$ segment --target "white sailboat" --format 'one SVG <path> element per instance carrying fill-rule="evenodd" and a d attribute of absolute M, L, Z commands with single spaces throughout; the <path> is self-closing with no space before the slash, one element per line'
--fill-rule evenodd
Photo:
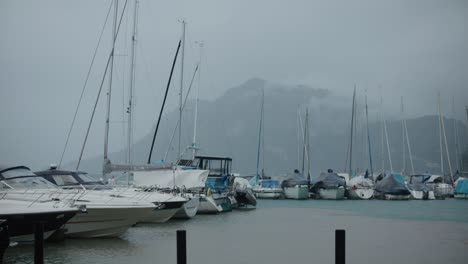
<path fill-rule="evenodd" d="M 353 145 L 353 141 L 354 139 L 353 134 L 355 127 L 356 101 L 356 87 L 354 87 L 352 108 L 351 129 L 350 138 L 349 159 L 349 174 L 350 179 L 346 180 L 348 196 L 349 199 L 367 200 L 372 198 L 374 191 L 374 185 L 372 180 L 368 178 L 368 173 L 363 176 L 352 176 L 352 167 Z M 372 156 L 371 151 L 369 131 L 368 122 L 368 116 L 367 95 L 366 98 L 365 106 L 366 112 L 366 120 L 367 130 L 368 148 L 371 172 L 371 176 L 373 173 Z M 335 195 L 335 197 L 341 197 L 341 191 L 337 190 L 339 194 Z"/>

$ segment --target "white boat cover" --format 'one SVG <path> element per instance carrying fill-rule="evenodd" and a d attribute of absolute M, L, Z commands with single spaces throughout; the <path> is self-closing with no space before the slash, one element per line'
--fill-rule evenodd
<path fill-rule="evenodd" d="M 162 188 L 173 188 L 174 185 L 180 187 L 184 187 L 188 189 L 195 188 L 201 188 L 205 187 L 205 183 L 208 176 L 209 172 L 208 170 L 204 170 L 192 169 L 186 170 L 177 168 L 176 170 L 170 169 L 166 169 L 150 171 L 133 171 L 134 178 L 133 182 L 135 186 L 142 187 L 156 186 Z"/>

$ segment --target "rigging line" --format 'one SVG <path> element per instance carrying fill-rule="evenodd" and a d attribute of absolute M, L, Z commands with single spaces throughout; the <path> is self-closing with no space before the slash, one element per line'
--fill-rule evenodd
<path fill-rule="evenodd" d="M 88 126 L 86 134 L 80 154 L 79 158 L 77 163 L 76 170 L 78 170 L 87 141 L 92 123 L 99 99 L 103 86 L 105 79 L 107 75 L 107 71 L 109 67 L 111 59 L 112 58 L 114 53 L 115 47 L 113 47 L 108 57 L 107 63 L 105 69 L 98 92 L 97 96 L 92 113 Z M 125 12 L 128 0 L 126 0 L 124 5 L 122 11 L 117 29 L 115 33 L 114 44 L 115 44 L 119 31 L 120 33 L 120 28 L 123 16 Z"/>
<path fill-rule="evenodd" d="M 86 87 L 89 79 L 90 75 L 97 53 L 105 29 L 113 3 L 113 1 L 111 1 L 105 20 L 104 24 L 103 24 L 97 44 L 89 67 L 81 93 L 76 109 L 74 115 L 67 137 L 64 148 L 62 153 L 58 167 L 59 169 L 61 165 L 62 164 L 63 158 L 67 148 L 71 134 L 72 131 L 76 120 L 77 115 L 84 93 Z"/>
<path fill-rule="evenodd" d="M 191 90 L 194 79 L 198 70 L 198 63 L 195 69 L 186 95 L 184 101 L 182 105 L 181 110 L 184 111 L 187 100 Z M 168 159 L 167 158 L 168 153 L 172 145 L 175 135 L 175 133 L 179 127 L 180 123 L 180 118 L 177 122 L 172 135 L 168 148 L 165 154 L 164 160 Z M 179 159 L 182 157 L 185 152 L 185 149 L 184 152 L 180 154 L 181 155 L 177 157 L 176 163 L 178 163 Z"/>

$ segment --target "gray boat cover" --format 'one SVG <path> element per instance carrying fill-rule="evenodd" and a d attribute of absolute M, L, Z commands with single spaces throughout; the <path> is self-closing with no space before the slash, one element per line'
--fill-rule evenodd
<path fill-rule="evenodd" d="M 403 176 L 399 174 L 388 174 L 381 180 L 376 183 L 375 187 L 375 191 L 380 193 L 398 195 L 409 195 L 410 193 L 404 182 Z"/>
<path fill-rule="evenodd" d="M 313 188 L 314 189 L 333 189 L 338 188 L 342 186 L 344 187 L 346 184 L 346 182 L 344 178 L 333 172 L 322 172 L 318 177 L 312 180 Z"/>
<path fill-rule="evenodd" d="M 293 173 L 295 174 L 291 175 L 286 179 L 282 181 L 281 186 L 282 188 L 287 187 L 293 187 L 297 185 L 308 185 L 309 183 L 302 174 L 298 173 Z"/>

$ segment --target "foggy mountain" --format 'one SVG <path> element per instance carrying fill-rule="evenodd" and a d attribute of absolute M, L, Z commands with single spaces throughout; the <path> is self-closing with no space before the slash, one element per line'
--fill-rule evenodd
<path fill-rule="evenodd" d="M 264 123 L 264 155 L 260 157 L 263 161 L 266 175 L 277 176 L 292 172 L 296 168 L 302 168 L 302 151 L 299 138 L 302 129 L 299 129 L 298 112 L 304 120 L 305 108 L 309 107 L 310 119 L 311 168 L 313 176 L 331 167 L 339 172 L 344 170 L 349 140 L 351 112 L 351 97 L 336 96 L 329 91 L 300 85 L 292 86 L 273 84 L 261 79 L 251 79 L 239 86 L 229 89 L 224 95 L 213 101 L 199 100 L 197 140 L 201 149 L 198 155 L 226 156 L 233 157 L 234 172 L 254 174 L 256 170 L 256 166 L 261 96 L 261 88 L 265 90 Z M 439 125 L 437 116 L 426 116 L 407 120 L 408 133 L 411 145 L 415 172 L 431 171 L 440 173 Z M 365 126 L 364 105 L 358 101 L 356 119 L 357 125 L 353 149 L 353 169 L 364 169 L 369 167 Z M 163 114 L 159 133 L 157 137 L 152 162 L 163 160 L 179 116 L 178 110 Z M 387 120 L 390 150 L 394 172 L 401 171 L 403 167 L 403 155 L 402 128 L 400 120 Z M 370 129 L 374 171 L 380 171 L 382 166 L 381 143 L 381 121 L 375 118 L 379 111 L 378 106 L 369 109 Z M 465 137 L 467 130 L 463 122 L 445 118 L 446 134 L 454 173 L 456 169 L 455 155 L 454 122 L 458 129 L 460 141 L 460 150 L 464 150 L 468 144 Z M 182 126 L 182 151 L 192 143 L 194 102 L 189 100 L 185 109 Z M 134 163 L 146 163 L 153 131 L 143 138 L 135 142 L 133 149 Z M 102 166 L 102 156 L 82 161 L 82 169 L 89 172 L 100 173 Z M 174 161 L 177 155 L 178 137 L 176 133 L 166 161 Z M 125 150 L 109 154 L 113 163 L 124 162 Z M 390 170 L 385 141 L 384 160 L 386 172 Z M 406 172 L 411 173 L 410 163 L 406 149 Z M 190 158 L 191 152 L 187 151 L 183 157 Z M 445 171 L 448 172 L 448 165 L 445 160 Z"/>

